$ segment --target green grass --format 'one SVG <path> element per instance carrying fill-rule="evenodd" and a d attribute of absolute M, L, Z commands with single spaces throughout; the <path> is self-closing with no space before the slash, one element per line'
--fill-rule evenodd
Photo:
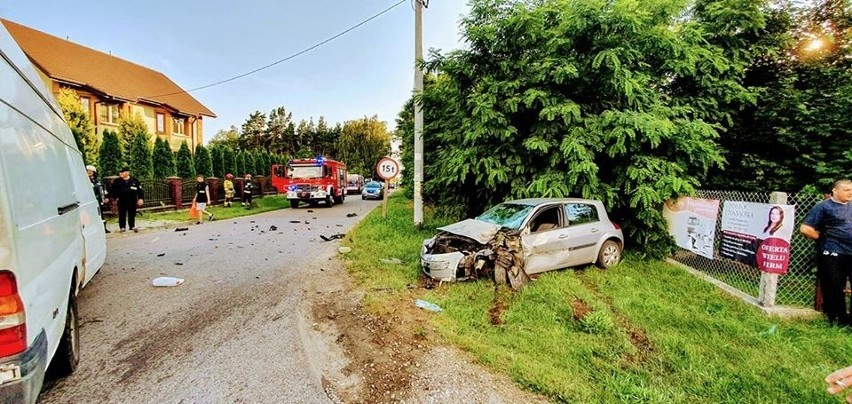
<path fill-rule="evenodd" d="M 289 203 L 285 196 L 274 195 L 261 198 L 255 198 L 253 201 L 255 205 L 252 209 L 247 209 L 237 203 L 230 207 L 225 207 L 220 204 L 212 206 L 208 206 L 208 211 L 214 214 L 216 220 L 223 220 L 266 212 L 280 209 L 289 208 Z M 195 221 L 197 218 L 190 218 L 188 214 L 189 208 L 188 204 L 186 208 L 176 211 L 169 211 L 154 213 L 146 213 L 137 220 L 147 220 L 170 221 L 180 222 L 184 221 L 188 222 Z M 117 223 L 117 216 L 113 216 L 106 221 L 109 223 Z"/>
<path fill-rule="evenodd" d="M 366 291 L 368 307 L 376 313 L 394 312 L 394 305 L 413 305 L 412 298 L 422 298 L 440 305 L 445 310 L 432 316 L 431 327 L 445 340 L 473 353 L 484 365 L 509 375 L 520 385 L 560 402 L 767 402 L 814 403 L 840 401 L 826 394 L 823 378 L 832 371 L 852 363 L 852 340 L 848 331 L 827 326 L 823 320 L 785 320 L 769 317 L 680 269 L 661 261 L 643 260 L 631 255 L 620 265 L 605 272 L 593 267 L 547 273 L 517 293 L 495 288 L 491 281 L 467 282 L 411 291 L 406 286 L 418 283 L 418 260 L 421 240 L 434 234 L 434 225 L 444 223 L 427 212 L 428 229 L 418 231 L 413 228 L 410 202 L 400 197 L 390 197 L 388 219 L 382 219 L 380 209 L 371 213 L 350 235 L 353 252 L 346 256 L 350 272 Z M 493 325 L 490 313 L 497 300 L 506 308 L 499 317 L 503 324 Z M 399 257 L 404 265 L 381 264 L 379 258 Z"/>

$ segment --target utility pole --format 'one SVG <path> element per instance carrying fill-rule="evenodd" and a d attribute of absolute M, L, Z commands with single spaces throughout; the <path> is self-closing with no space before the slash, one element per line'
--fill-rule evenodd
<path fill-rule="evenodd" d="M 414 105 L 414 206 L 414 223 L 417 228 L 422 227 L 423 221 L 423 206 L 422 189 L 424 164 L 423 153 L 423 120 L 422 103 L 415 100 Z M 415 74 L 414 91 L 416 99 L 422 94 L 423 88 L 423 73 L 420 65 L 423 59 L 422 38 L 422 16 L 423 8 L 428 6 L 428 0 L 415 0 Z"/>

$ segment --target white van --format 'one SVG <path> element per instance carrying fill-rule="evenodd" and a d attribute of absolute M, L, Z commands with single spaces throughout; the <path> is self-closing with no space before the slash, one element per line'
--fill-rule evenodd
<path fill-rule="evenodd" d="M 76 294 L 100 268 L 106 257 L 105 234 L 98 207 L 80 152 L 53 96 L 45 87 L 31 64 L 4 27 L 0 23 L 0 402 L 35 402 L 47 371 L 60 377 L 73 372 L 79 360 L 79 351 Z"/>

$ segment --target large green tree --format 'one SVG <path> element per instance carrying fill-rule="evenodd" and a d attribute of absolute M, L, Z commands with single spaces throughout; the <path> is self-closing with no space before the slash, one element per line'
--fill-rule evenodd
<path fill-rule="evenodd" d="M 488 206 L 509 198 L 578 196 L 603 200 L 634 245 L 658 255 L 672 246 L 660 211 L 666 198 L 692 193 L 710 169 L 724 163 L 717 141 L 733 106 L 753 102 L 754 94 L 740 84 L 749 58 L 739 54 L 749 52 L 747 41 L 709 41 L 724 23 L 724 33 L 757 36 L 766 24 L 758 2 L 743 2 L 739 6 L 720 1 L 701 1 L 701 11 L 688 1 L 651 0 L 642 2 L 627 0 L 472 0 L 470 15 L 461 22 L 468 48 L 442 55 L 434 54 L 424 67 L 436 78 L 423 94 L 424 105 L 431 106 L 426 127 L 432 142 L 426 151 L 431 157 L 424 191 L 429 199 L 463 215 L 476 215 Z"/>
<path fill-rule="evenodd" d="M 244 177 L 249 171 L 246 161 L 246 152 L 241 151 L 236 153 L 236 171 L 234 175 L 239 178 Z"/>
<path fill-rule="evenodd" d="M 240 133 L 240 147 L 244 150 L 256 150 L 266 146 L 267 142 L 266 115 L 258 111 L 254 111 L 243 124 Z"/>
<path fill-rule="evenodd" d="M 379 120 L 377 116 L 345 122 L 337 142 L 338 158 L 346 163 L 349 171 L 370 177 L 374 176 L 375 167 L 379 160 L 390 153 L 390 135 L 385 122 Z"/>
<path fill-rule="evenodd" d="M 83 107 L 81 103 L 80 98 L 73 89 L 62 87 L 57 99 L 66 122 L 71 130 L 78 148 L 83 155 L 84 161 L 88 164 L 98 164 L 98 155 L 100 147 L 100 141 L 91 122 L 88 112 Z"/>
<path fill-rule="evenodd" d="M 102 176 L 117 176 L 124 163 L 123 152 L 117 135 L 115 132 L 104 130 L 102 136 L 102 140 L 98 156 L 98 166 Z"/>
<path fill-rule="evenodd" d="M 202 175 L 208 177 L 213 175 L 212 162 L 210 154 L 208 149 L 201 144 L 195 146 L 195 151 L 193 156 L 196 170 L 196 175 Z"/>
<path fill-rule="evenodd" d="M 240 175 L 237 169 L 236 155 L 234 151 L 231 147 L 225 146 L 223 150 L 223 174 L 231 174 L 238 177 Z"/>
<path fill-rule="evenodd" d="M 168 141 L 161 139 L 158 136 L 155 140 L 152 158 L 153 162 L 153 168 L 154 178 L 161 179 L 177 175 L 175 156 L 170 147 Z"/>
<path fill-rule="evenodd" d="M 222 146 L 213 144 L 209 149 L 211 157 L 212 169 L 213 176 L 220 178 L 224 178 L 225 173 L 224 164 L 224 154 Z"/>
<path fill-rule="evenodd" d="M 151 147 L 147 133 L 137 133 L 131 145 L 129 156 L 130 156 L 129 162 L 131 171 L 135 177 L 139 178 L 148 179 L 153 177 L 153 165 L 151 151 Z"/>
<path fill-rule="evenodd" d="M 181 145 L 176 157 L 177 175 L 183 179 L 190 179 L 195 178 L 196 172 L 192 154 L 186 141 L 184 141 Z"/>
<path fill-rule="evenodd" d="M 708 180 L 708 187 L 743 191 L 764 190 L 795 192 L 805 189 L 825 193 L 834 180 L 852 175 L 852 85 L 852 47 L 849 39 L 852 34 L 852 8 L 849 0 L 819 0 L 777 5 L 766 11 L 768 22 L 764 42 L 770 42 L 748 66 L 745 85 L 758 95 L 756 103 L 736 112 L 730 129 L 722 134 L 721 141 L 730 164 L 723 169 L 712 170 Z"/>
<path fill-rule="evenodd" d="M 239 148 L 240 144 L 240 133 L 237 127 L 232 125 L 229 129 L 224 130 L 219 130 L 213 137 L 209 142 L 209 146 L 217 145 L 226 146 L 231 148 L 235 150 Z"/>
<path fill-rule="evenodd" d="M 149 136 L 148 127 L 142 118 L 140 114 L 136 113 L 128 117 L 120 119 L 118 126 L 118 136 L 123 150 L 130 150 L 135 139 L 140 134 Z"/>

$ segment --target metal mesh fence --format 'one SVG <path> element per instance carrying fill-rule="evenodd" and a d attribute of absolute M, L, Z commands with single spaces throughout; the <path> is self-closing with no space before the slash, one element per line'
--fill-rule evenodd
<path fill-rule="evenodd" d="M 797 230 L 801 222 L 810 210 L 824 198 L 811 194 L 788 194 L 787 204 L 795 206 L 795 227 L 791 240 L 791 250 L 787 274 L 779 277 L 776 299 L 776 304 L 801 307 L 812 307 L 814 303 L 816 275 L 815 258 L 815 247 L 813 241 L 799 234 Z M 770 192 L 699 191 L 695 197 L 721 201 L 717 219 L 716 230 L 717 236 L 714 241 L 714 259 L 707 258 L 681 248 L 673 258 L 677 261 L 709 275 L 752 296 L 757 297 L 760 277 L 760 271 L 755 267 L 722 257 L 719 252 L 721 241 L 722 207 L 726 201 L 736 201 L 760 203 L 770 203 Z"/>

